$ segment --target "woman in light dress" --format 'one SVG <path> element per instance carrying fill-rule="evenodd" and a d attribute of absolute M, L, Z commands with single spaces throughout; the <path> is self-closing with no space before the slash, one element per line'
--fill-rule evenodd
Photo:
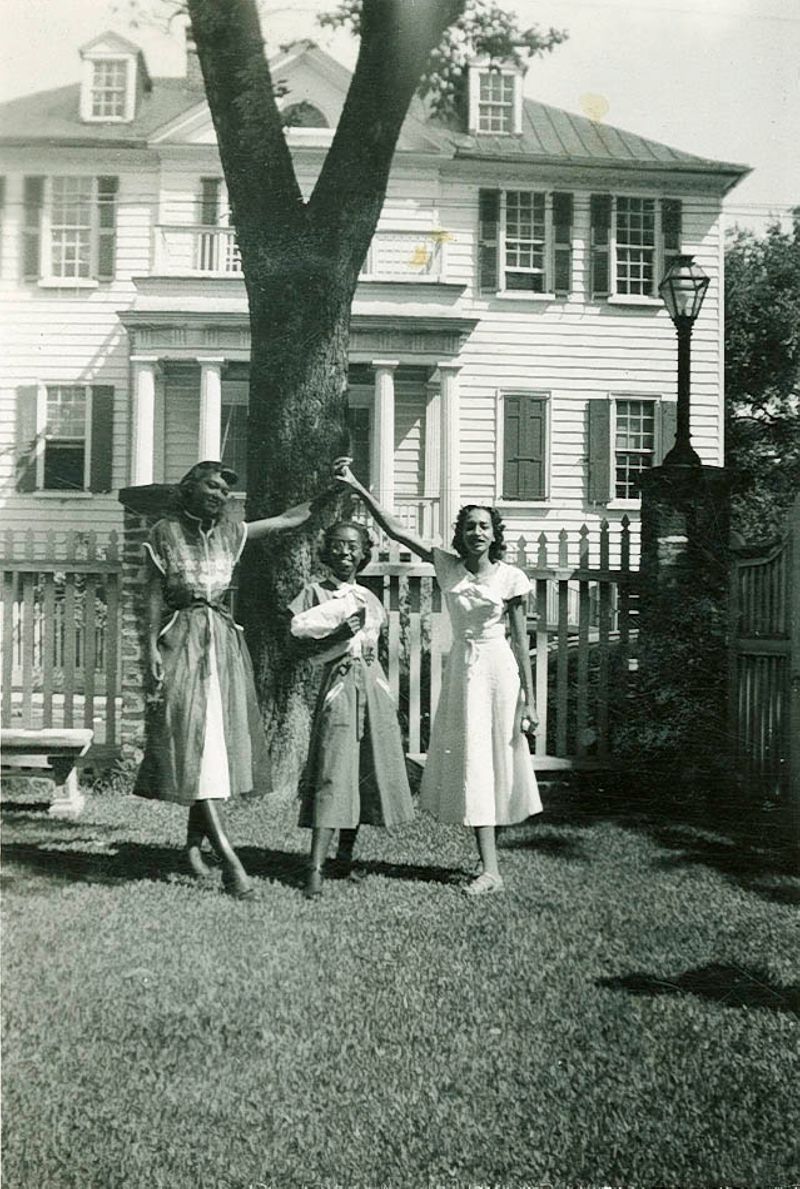
<path fill-rule="evenodd" d="M 335 463 L 336 477 L 356 492 L 388 535 L 433 565 L 453 626 L 453 643 L 446 666 L 421 787 L 420 805 L 443 823 L 460 823 L 474 828 L 481 870 L 465 890 L 469 896 L 479 896 L 503 891 L 496 846 L 496 826 L 519 822 L 542 810 L 526 736 L 537 722 L 526 630 L 526 601 L 531 585 L 522 570 L 503 562 L 503 524 L 495 508 L 467 504 L 458 515 L 451 553 L 421 539 L 381 506 L 353 475 L 344 461 Z"/>

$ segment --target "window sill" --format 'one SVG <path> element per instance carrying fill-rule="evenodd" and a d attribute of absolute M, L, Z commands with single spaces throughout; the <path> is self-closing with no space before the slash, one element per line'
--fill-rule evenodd
<path fill-rule="evenodd" d="M 641 501 L 639 497 L 636 498 L 614 498 L 608 501 L 606 505 L 607 509 L 612 510 L 634 510 L 639 511 L 641 507 Z"/>
<path fill-rule="evenodd" d="M 539 510 L 548 510 L 552 505 L 551 497 L 543 497 L 536 499 L 523 499 L 517 500 L 506 497 L 498 496 L 495 499 L 495 506 L 505 511 L 514 512 L 526 513 Z"/>
<path fill-rule="evenodd" d="M 88 491 L 71 491 L 49 490 L 40 490 L 30 493 L 38 499 L 52 500 L 57 499 L 76 500 L 74 499 L 85 500 L 92 499 L 95 493 Z"/>
<path fill-rule="evenodd" d="M 98 289 L 99 283 L 95 278 L 41 278 L 37 283 L 39 288 L 50 289 Z"/>
<path fill-rule="evenodd" d="M 498 299 L 519 302 L 551 302 L 567 300 L 565 298 L 557 297 L 555 293 L 549 292 L 541 293 L 535 292 L 515 291 L 497 291 L 494 296 Z"/>
<path fill-rule="evenodd" d="M 650 308 L 663 308 L 663 301 L 659 298 L 640 295 L 612 295 L 604 299 L 608 305 L 631 306 Z"/>

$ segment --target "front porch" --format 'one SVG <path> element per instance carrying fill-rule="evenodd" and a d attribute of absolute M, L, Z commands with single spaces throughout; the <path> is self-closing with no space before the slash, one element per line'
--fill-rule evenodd
<path fill-rule="evenodd" d="M 459 351 L 474 322 L 459 318 L 354 316 L 350 342 L 349 425 L 353 468 L 386 508 L 393 509 L 413 530 L 436 540 L 455 519 L 461 500 Z M 239 474 L 242 494 L 246 489 L 247 421 L 250 334 L 246 318 L 229 309 L 215 315 L 185 310 L 182 315 L 138 308 L 121 315 L 130 339 L 131 449 L 128 475 L 131 486 L 176 482 L 197 459 L 220 458 Z"/>

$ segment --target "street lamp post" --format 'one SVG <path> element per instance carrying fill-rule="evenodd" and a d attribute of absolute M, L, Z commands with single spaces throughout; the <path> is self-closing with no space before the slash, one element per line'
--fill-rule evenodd
<path fill-rule="evenodd" d="M 662 465 L 666 467 L 698 467 L 702 465 L 701 459 L 691 445 L 690 416 L 690 374 L 691 340 L 693 325 L 700 311 L 710 280 L 689 255 L 675 257 L 658 288 L 677 331 L 678 353 L 677 427 L 675 444 L 665 457 Z"/>

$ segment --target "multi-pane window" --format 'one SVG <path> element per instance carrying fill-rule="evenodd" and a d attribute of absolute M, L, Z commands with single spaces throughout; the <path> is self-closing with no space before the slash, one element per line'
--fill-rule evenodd
<path fill-rule="evenodd" d="M 516 191 L 506 191 L 505 196 L 505 289 L 543 292 L 545 288 L 547 239 L 545 194 L 540 192 Z"/>
<path fill-rule="evenodd" d="M 656 200 L 649 198 L 619 196 L 616 201 L 616 292 L 622 295 L 637 295 L 652 296 L 654 292 L 656 258 Z"/>
<path fill-rule="evenodd" d="M 59 385 L 47 387 L 44 438 L 43 480 L 42 485 L 45 490 L 84 490 L 86 485 L 86 460 L 88 409 L 87 388 L 82 385 Z"/>
<path fill-rule="evenodd" d="M 92 275 L 92 251 L 94 208 L 94 179 L 90 177 L 53 177 L 52 182 L 50 212 L 50 276 L 69 279 L 88 278 Z"/>
<path fill-rule="evenodd" d="M 478 131 L 486 133 L 512 133 L 514 129 L 515 76 L 496 71 L 485 71 L 479 75 Z"/>
<path fill-rule="evenodd" d="M 639 497 L 639 475 L 654 465 L 656 442 L 655 416 L 656 406 L 653 400 L 616 399 L 615 404 L 616 429 L 615 434 L 615 498 L 634 499 Z"/>
<path fill-rule="evenodd" d="M 127 60 L 101 60 L 93 63 L 93 76 L 91 92 L 91 117 L 97 119 L 124 119 L 126 114 L 128 67 Z"/>

